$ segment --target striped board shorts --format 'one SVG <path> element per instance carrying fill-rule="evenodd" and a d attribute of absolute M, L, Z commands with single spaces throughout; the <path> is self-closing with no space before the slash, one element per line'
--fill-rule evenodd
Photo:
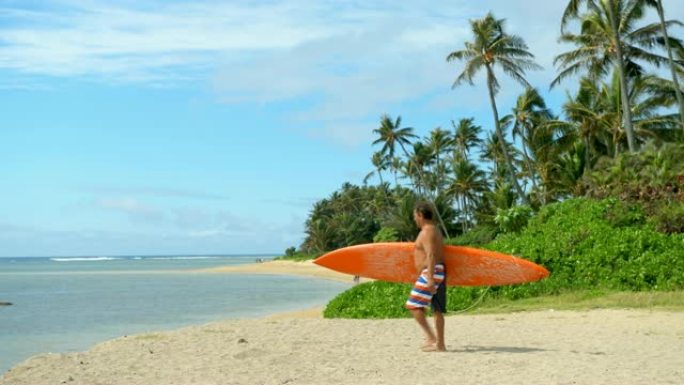
<path fill-rule="evenodd" d="M 430 305 L 433 299 L 433 295 L 427 286 L 427 268 L 421 272 L 421 274 L 416 281 L 408 299 L 405 305 L 406 308 L 410 310 L 426 308 Z M 435 267 L 433 277 L 436 290 L 441 289 L 440 286 L 444 281 L 446 277 L 446 273 L 444 264 L 436 264 Z"/>

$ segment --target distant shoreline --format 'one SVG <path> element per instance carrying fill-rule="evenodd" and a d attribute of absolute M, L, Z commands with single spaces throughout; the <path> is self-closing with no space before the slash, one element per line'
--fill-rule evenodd
<path fill-rule="evenodd" d="M 332 280 L 346 283 L 353 284 L 353 276 L 333 271 L 319 266 L 310 261 L 299 262 L 283 260 L 275 260 L 258 263 L 200 269 L 194 271 L 202 273 L 258 274 L 281 275 L 292 275 L 305 276 L 315 278 Z M 360 282 L 367 282 L 367 279 L 362 278 Z"/>

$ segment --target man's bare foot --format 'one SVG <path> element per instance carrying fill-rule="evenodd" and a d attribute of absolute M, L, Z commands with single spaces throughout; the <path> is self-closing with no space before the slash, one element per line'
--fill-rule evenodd
<path fill-rule="evenodd" d="M 426 352 L 436 352 L 437 350 L 437 346 L 434 344 L 430 344 L 432 345 L 424 345 L 421 347 L 421 351 Z"/>
<path fill-rule="evenodd" d="M 446 352 L 446 348 L 443 346 L 439 346 L 434 342 L 427 342 L 421 346 L 421 351 L 426 352 Z"/>

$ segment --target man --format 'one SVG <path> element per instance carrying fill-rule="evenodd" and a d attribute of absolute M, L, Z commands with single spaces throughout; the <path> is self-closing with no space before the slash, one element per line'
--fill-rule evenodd
<path fill-rule="evenodd" d="M 444 263 L 442 234 L 434 223 L 434 212 L 431 204 L 425 202 L 417 203 L 413 213 L 414 220 L 420 231 L 415 243 L 414 259 L 418 277 L 409 297 L 406 303 L 406 308 L 410 310 L 413 316 L 425 334 L 426 341 L 420 349 L 424 351 L 446 351 L 444 336 L 444 313 L 446 313 L 446 268 Z M 426 310 L 428 306 L 432 307 L 436 334 L 433 331 L 426 318 Z"/>

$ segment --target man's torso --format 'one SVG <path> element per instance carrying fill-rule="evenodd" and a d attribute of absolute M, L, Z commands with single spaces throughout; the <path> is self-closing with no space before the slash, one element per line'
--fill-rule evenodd
<path fill-rule="evenodd" d="M 419 272 L 427 267 L 428 260 L 426 250 L 432 249 L 434 254 L 435 264 L 444 263 L 443 252 L 443 241 L 442 236 L 438 229 L 434 226 L 425 226 L 420 232 L 415 243 L 414 258 L 416 270 Z"/>

